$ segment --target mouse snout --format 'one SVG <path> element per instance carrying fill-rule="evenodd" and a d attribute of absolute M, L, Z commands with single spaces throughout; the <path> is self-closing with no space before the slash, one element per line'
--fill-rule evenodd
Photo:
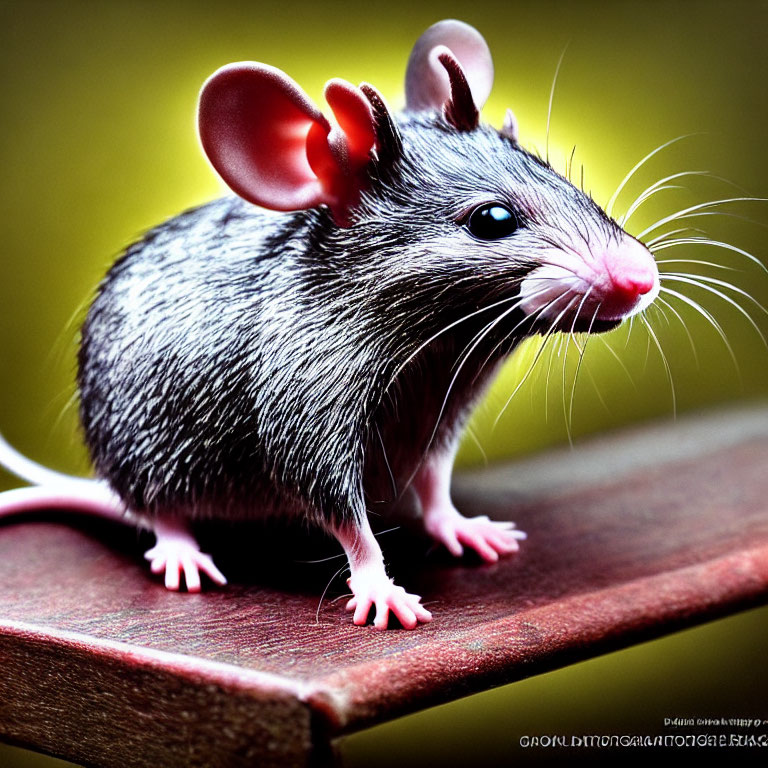
<path fill-rule="evenodd" d="M 625 238 L 618 248 L 609 250 L 603 255 L 603 260 L 613 292 L 625 300 L 635 299 L 650 293 L 656 286 L 658 282 L 658 272 L 654 259 L 648 250 L 640 243 L 632 238 Z"/>
<path fill-rule="evenodd" d="M 601 307 L 597 315 L 602 319 L 622 320 L 641 311 L 651 304 L 659 291 L 659 272 L 653 256 L 643 244 L 628 235 L 624 235 L 618 243 L 613 244 L 597 255 L 597 271 L 604 274 L 595 280 L 596 294 L 600 296 Z"/>
<path fill-rule="evenodd" d="M 614 327 L 627 318 L 642 311 L 652 303 L 659 291 L 659 273 L 652 254 L 638 241 L 624 233 L 618 240 L 612 239 L 593 249 L 578 248 L 573 242 L 569 248 L 549 250 L 542 258 L 543 263 L 522 281 L 520 289 L 521 308 L 534 319 L 537 325 L 554 330 L 598 331 Z"/>

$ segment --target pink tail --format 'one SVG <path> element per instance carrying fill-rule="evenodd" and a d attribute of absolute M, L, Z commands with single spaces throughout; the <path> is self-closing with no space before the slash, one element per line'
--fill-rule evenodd
<path fill-rule="evenodd" d="M 66 509 L 135 524 L 121 500 L 103 481 L 74 477 L 55 472 L 28 459 L 17 451 L 0 435 L 0 466 L 22 479 L 32 483 L 33 487 L 20 488 L 0 493 L 0 518 L 35 510 Z"/>

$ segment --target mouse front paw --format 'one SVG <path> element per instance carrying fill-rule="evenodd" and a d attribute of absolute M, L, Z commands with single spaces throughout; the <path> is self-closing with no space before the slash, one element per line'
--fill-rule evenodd
<path fill-rule="evenodd" d="M 421 597 L 407 592 L 401 587 L 397 586 L 386 575 L 383 570 L 379 572 L 365 572 L 356 574 L 347 581 L 353 595 L 346 605 L 347 611 L 354 611 L 353 624 L 360 626 L 366 624 L 371 607 L 376 607 L 373 625 L 376 629 L 383 630 L 388 628 L 390 611 L 405 629 L 414 629 L 419 622 L 426 623 L 432 619 L 432 614 L 421 605 Z"/>
<path fill-rule="evenodd" d="M 155 574 L 164 573 L 165 586 L 168 590 L 179 591 L 181 587 L 181 574 L 183 573 L 187 592 L 199 592 L 201 588 L 201 572 L 208 576 L 213 582 L 219 585 L 225 585 L 228 581 L 215 565 L 210 555 L 200 552 L 194 543 L 183 541 L 177 541 L 159 540 L 156 545 L 146 552 L 144 556 L 150 563 L 150 570 Z"/>
<path fill-rule="evenodd" d="M 456 557 L 463 556 L 464 546 L 471 547 L 485 562 L 492 563 L 497 562 L 500 555 L 510 554 L 519 550 L 519 541 L 528 538 L 524 532 L 516 529 L 515 523 L 508 521 L 492 521 L 486 516 L 467 518 L 451 507 L 428 511 L 424 516 L 424 525 L 427 532 L 433 539 L 442 544 Z"/>

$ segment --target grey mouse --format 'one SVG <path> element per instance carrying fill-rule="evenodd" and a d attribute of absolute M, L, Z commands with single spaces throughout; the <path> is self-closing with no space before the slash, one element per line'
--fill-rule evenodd
<path fill-rule="evenodd" d="M 122 254 L 101 283 L 82 329 L 78 366 L 81 421 L 98 480 L 62 476 L 27 460 L 2 440 L 0 463 L 35 486 L 0 493 L 0 515 L 49 507 L 78 508 L 153 528 L 158 542 L 146 555 L 169 589 L 199 590 L 201 572 L 222 585 L 226 579 L 191 534 L 190 522 L 203 518 L 238 520 L 293 515 L 334 534 L 349 558 L 352 622 L 386 628 L 393 617 L 408 630 L 432 618 L 420 600 L 390 580 L 366 513 L 388 514 L 408 494 L 417 498 L 425 531 L 457 557 L 468 547 L 489 563 L 515 552 L 525 535 L 509 522 L 463 517 L 451 502 L 450 479 L 458 441 L 469 413 L 506 357 L 528 336 L 563 331 L 604 332 L 649 306 L 660 290 L 654 257 L 585 194 L 518 143 L 516 120 L 509 111 L 501 131 L 480 122 L 479 111 L 490 92 L 494 69 L 487 45 L 475 28 L 450 19 L 431 26 L 418 40 L 407 63 L 405 112 L 393 115 L 373 87 L 331 80 L 324 93 L 334 119 L 327 118 L 286 74 L 253 61 L 225 66 L 202 86 L 198 113 L 201 144 L 215 169 L 236 194 L 190 210 L 154 228 Z"/>

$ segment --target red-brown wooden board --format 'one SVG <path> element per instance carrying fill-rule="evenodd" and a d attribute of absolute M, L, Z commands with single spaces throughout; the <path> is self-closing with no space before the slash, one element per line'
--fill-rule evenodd
<path fill-rule="evenodd" d="M 343 608 L 344 579 L 337 576 L 322 601 L 323 591 L 344 559 L 309 562 L 337 554 L 336 544 L 299 531 L 250 526 L 202 529 L 201 538 L 231 580 L 230 586 L 194 595 L 167 593 L 140 557 L 151 540 L 119 526 L 53 513 L 0 526 L 0 737 L 82 763 L 101 766 L 300 765 L 327 757 L 332 739 L 368 725 L 767 600 L 768 586 L 768 407 L 686 418 L 675 424 L 648 426 L 508 466 L 476 470 L 457 477 L 455 498 L 463 512 L 513 520 L 530 535 L 519 555 L 488 566 L 470 558 L 457 562 L 404 529 L 381 535 L 395 580 L 422 595 L 435 620 L 413 631 L 355 628 Z"/>

